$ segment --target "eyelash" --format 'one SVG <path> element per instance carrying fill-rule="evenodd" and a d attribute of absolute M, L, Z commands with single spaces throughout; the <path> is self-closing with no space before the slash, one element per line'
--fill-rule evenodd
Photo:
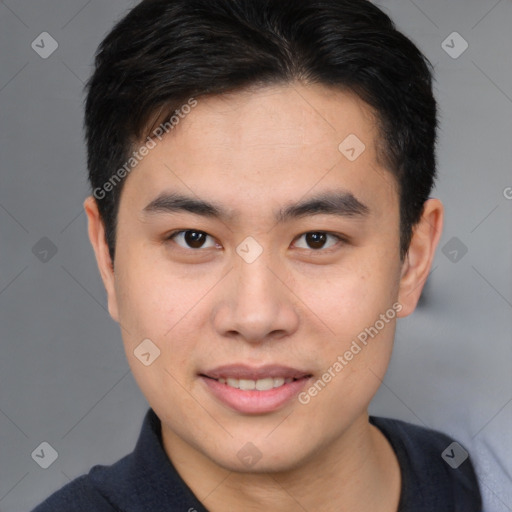
<path fill-rule="evenodd" d="M 332 246 L 326 249 L 322 248 L 316 249 L 301 249 L 310 251 L 316 253 L 329 253 L 336 249 L 339 244 L 344 244 L 348 243 L 348 239 L 342 235 L 333 233 L 326 231 L 308 231 L 298 236 L 296 240 L 297 240 L 306 235 L 311 234 L 324 234 L 331 237 L 336 238 L 338 242 Z M 189 232 L 193 232 L 206 235 L 212 238 L 209 234 L 203 231 L 191 229 L 183 229 L 174 231 L 165 237 L 165 241 L 174 241 L 174 239 L 177 235 L 184 234 Z M 206 249 L 200 248 L 185 248 L 178 245 L 180 249 L 193 251 L 194 252 L 198 252 Z"/>

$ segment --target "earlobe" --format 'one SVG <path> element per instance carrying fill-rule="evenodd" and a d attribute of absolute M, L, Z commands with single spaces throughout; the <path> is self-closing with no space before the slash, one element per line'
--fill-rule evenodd
<path fill-rule="evenodd" d="M 92 195 L 86 198 L 83 204 L 88 220 L 88 231 L 89 239 L 93 248 L 101 277 L 107 293 L 109 315 L 116 321 L 119 321 L 118 316 L 117 298 L 115 288 L 115 278 L 113 264 L 109 252 L 108 245 L 106 241 L 104 225 L 100 215 L 96 201 Z"/>
<path fill-rule="evenodd" d="M 423 214 L 419 222 L 414 227 L 410 245 L 402 267 L 399 291 L 399 301 L 403 307 L 398 316 L 403 317 L 407 316 L 414 311 L 430 271 L 436 248 L 442 233 L 444 211 L 442 203 L 437 199 L 428 199 L 424 204 Z"/>

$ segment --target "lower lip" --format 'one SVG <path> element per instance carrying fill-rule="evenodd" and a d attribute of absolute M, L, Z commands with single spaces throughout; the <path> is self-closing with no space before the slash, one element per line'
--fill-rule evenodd
<path fill-rule="evenodd" d="M 205 383 L 214 396 L 222 402 L 238 412 L 249 414 L 259 414 L 272 412 L 277 410 L 296 397 L 305 386 L 309 379 L 308 377 L 301 378 L 285 384 L 279 387 L 264 391 L 252 390 L 242 390 L 220 383 L 216 380 L 201 376 L 201 378 Z"/>

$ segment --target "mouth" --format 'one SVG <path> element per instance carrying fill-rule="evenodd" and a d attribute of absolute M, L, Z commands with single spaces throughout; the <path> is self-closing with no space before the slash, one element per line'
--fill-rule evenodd
<path fill-rule="evenodd" d="M 288 367 L 280 366 L 268 366 L 256 368 L 243 365 L 229 365 L 213 369 L 199 374 L 205 384 L 208 391 L 212 394 L 214 398 L 238 412 L 249 414 L 259 414 L 273 412 L 288 403 L 301 391 L 312 376 L 311 373 Z"/>
<path fill-rule="evenodd" d="M 278 388 L 284 385 L 292 382 L 297 379 L 278 377 L 277 378 L 269 377 L 256 380 L 250 379 L 243 379 L 231 378 L 226 378 L 213 379 L 221 384 L 225 384 L 230 387 L 247 391 L 255 390 L 260 391 L 267 391 L 271 389 Z"/>

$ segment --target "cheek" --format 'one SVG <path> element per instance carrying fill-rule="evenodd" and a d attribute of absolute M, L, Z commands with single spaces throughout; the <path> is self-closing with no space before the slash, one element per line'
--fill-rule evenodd
<path fill-rule="evenodd" d="M 376 390 L 386 370 L 392 350 L 398 306 L 396 305 L 398 292 L 398 270 L 382 263 L 384 259 L 376 257 L 360 258 L 358 262 L 344 268 L 323 281 L 317 281 L 323 284 L 310 290 L 307 303 L 318 316 L 325 328 L 325 335 L 321 349 L 322 367 L 339 377 L 331 380 L 338 382 L 345 392 L 365 394 Z M 335 383 L 332 388 L 337 388 Z"/>
<path fill-rule="evenodd" d="M 197 349 L 191 326 L 198 322 L 194 313 L 194 306 L 200 297 L 200 290 L 196 289 L 192 292 L 177 279 L 166 276 L 155 266 L 131 265 L 129 271 L 120 272 L 118 285 L 119 301 L 119 314 L 125 353 L 135 379 L 144 395 L 151 404 L 165 408 L 165 403 L 178 403 L 183 400 L 181 386 L 188 388 L 190 384 L 186 377 L 191 373 L 192 355 Z"/>
<path fill-rule="evenodd" d="M 375 322 L 381 313 L 385 313 L 395 301 L 398 293 L 398 281 L 390 276 L 394 274 L 388 269 L 382 268 L 379 262 L 370 260 L 365 266 L 357 264 L 341 266 L 337 269 L 330 269 L 323 273 L 305 280 L 296 280 L 299 296 L 304 297 L 304 301 L 325 325 L 333 336 L 339 335 L 344 339 L 347 335 L 355 336 L 362 330 Z"/>
<path fill-rule="evenodd" d="M 119 319 L 122 329 L 122 334 L 128 358 L 133 356 L 133 352 L 143 340 L 150 339 L 160 350 L 159 364 L 165 364 L 173 368 L 186 368 L 192 360 L 191 354 L 197 349 L 198 337 L 197 332 L 202 329 L 206 320 L 203 303 L 208 292 L 214 283 L 214 276 L 198 275 L 185 275 L 178 267 L 156 262 L 149 264 L 149 258 L 137 257 L 120 259 L 117 272 L 116 291 L 118 299 Z"/>
<path fill-rule="evenodd" d="M 124 254 L 116 264 L 116 286 L 120 316 L 127 326 L 131 325 L 138 332 L 146 330 L 160 337 L 168 331 L 172 326 L 173 321 L 187 302 L 187 288 L 180 285 L 178 279 L 169 272 L 164 270 L 157 264 L 149 259 L 145 253 L 141 252 L 140 254 Z"/>

